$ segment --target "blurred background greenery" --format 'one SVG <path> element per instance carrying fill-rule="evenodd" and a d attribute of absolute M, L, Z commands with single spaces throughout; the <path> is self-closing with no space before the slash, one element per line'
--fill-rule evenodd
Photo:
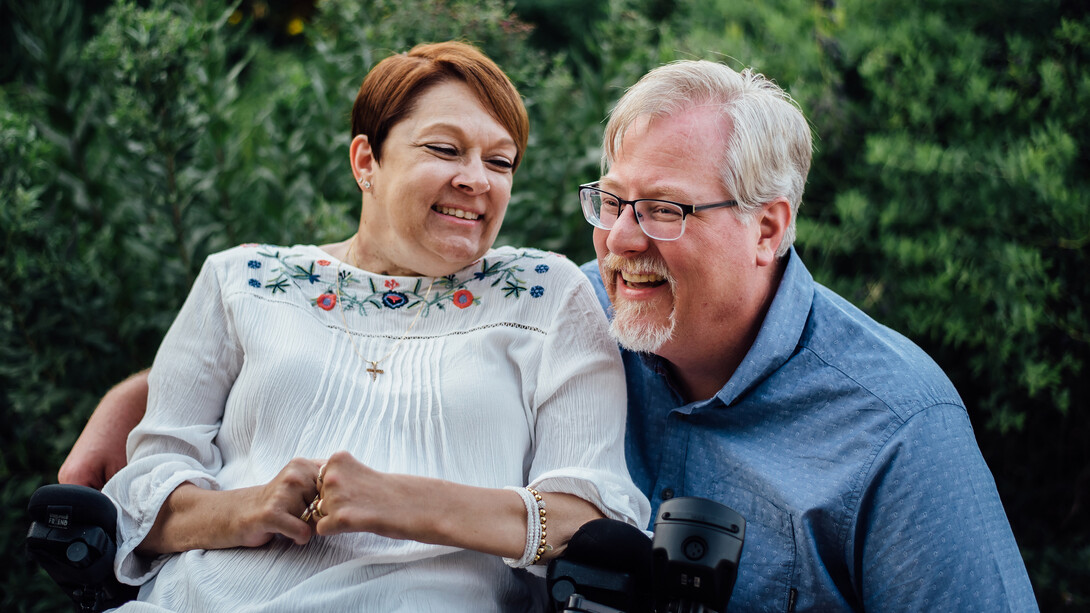
<path fill-rule="evenodd" d="M 597 177 L 602 120 L 624 88 L 653 66 L 678 58 L 706 58 L 767 73 L 793 94 L 814 126 L 817 151 L 799 222 L 798 249 L 817 278 L 925 348 L 950 375 L 965 399 L 1045 611 L 1086 610 L 1090 603 L 1090 425 L 1087 402 L 1090 335 L 1087 312 L 1090 223 L 1090 11 L 1085 0 L 608 0 L 250 0 L 228 3 L 218 0 L 0 0 L 0 408 L 5 425 L 0 434 L 0 610 L 61 611 L 68 603 L 23 556 L 27 499 L 35 487 L 55 481 L 57 468 L 101 394 L 126 375 L 149 364 L 205 255 L 242 242 L 319 243 L 349 236 L 357 217 L 358 191 L 347 168 L 348 112 L 361 79 L 375 61 L 420 42 L 461 38 L 479 45 L 509 73 L 526 99 L 532 123 L 530 152 L 519 171 L 501 242 L 561 251 L 580 263 L 592 257 L 588 227 L 579 215 L 575 187 Z"/>

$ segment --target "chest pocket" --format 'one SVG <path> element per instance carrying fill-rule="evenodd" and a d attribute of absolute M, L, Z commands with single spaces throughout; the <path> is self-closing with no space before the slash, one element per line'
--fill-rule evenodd
<path fill-rule="evenodd" d="M 765 498 L 733 484 L 720 481 L 709 487 L 709 497 L 735 510 L 746 519 L 746 530 L 736 583 L 728 607 L 728 611 L 744 611 L 787 612 L 792 603 L 791 588 L 796 585 L 797 553 L 792 516 Z"/>

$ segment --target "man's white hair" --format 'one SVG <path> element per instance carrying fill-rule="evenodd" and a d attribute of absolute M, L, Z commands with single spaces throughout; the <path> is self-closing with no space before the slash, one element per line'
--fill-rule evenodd
<path fill-rule="evenodd" d="M 720 172 L 723 185 L 738 203 L 737 213 L 744 221 L 752 218 L 762 205 L 779 197 L 787 197 L 791 207 L 791 220 L 776 255 L 783 256 L 793 243 L 796 235 L 795 223 L 812 157 L 812 135 L 809 125 L 795 101 L 782 89 L 764 76 L 749 69 L 738 72 L 722 64 L 703 60 L 686 60 L 671 63 L 652 70 L 627 90 L 611 113 L 604 135 L 603 174 L 607 172 L 621 147 L 625 132 L 639 119 L 668 117 L 698 106 L 718 106 L 730 130 L 726 148 L 722 153 Z"/>

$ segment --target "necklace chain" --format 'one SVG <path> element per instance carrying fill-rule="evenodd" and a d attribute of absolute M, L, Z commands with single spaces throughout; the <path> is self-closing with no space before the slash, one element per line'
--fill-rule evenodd
<path fill-rule="evenodd" d="M 419 310 L 405 331 L 390 350 L 379 360 L 369 360 L 363 357 L 358 348 L 348 325 L 342 298 L 341 283 L 341 264 L 339 262 L 337 272 L 337 300 L 345 331 L 357 356 L 370 366 L 365 370 L 371 375 L 372 380 L 376 380 L 378 375 L 386 372 L 379 368 L 379 364 L 389 358 L 406 338 L 419 319 L 429 298 L 434 285 L 434 277 L 429 285 Z M 358 267 L 352 257 L 352 251 L 357 235 L 353 235 L 345 258 L 351 266 Z"/>

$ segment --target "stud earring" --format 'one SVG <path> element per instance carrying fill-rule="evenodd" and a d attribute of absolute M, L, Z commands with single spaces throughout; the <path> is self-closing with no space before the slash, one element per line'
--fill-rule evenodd
<path fill-rule="evenodd" d="M 368 190 L 371 188 L 371 184 L 370 182 L 365 180 L 363 183 L 363 187 Z"/>

